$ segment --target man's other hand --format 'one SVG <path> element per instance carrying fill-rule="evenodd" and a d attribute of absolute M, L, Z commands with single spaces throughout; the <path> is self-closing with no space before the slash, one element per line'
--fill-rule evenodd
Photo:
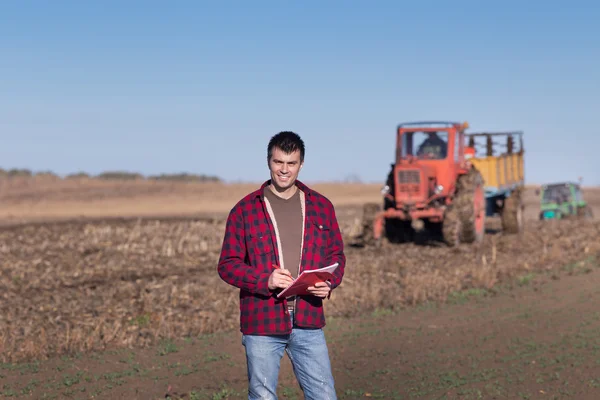
<path fill-rule="evenodd" d="M 308 293 L 309 293 L 318 297 L 323 298 L 327 297 L 327 296 L 331 290 L 331 285 L 327 282 L 318 282 L 313 286 L 311 286 L 307 288 Z"/>
<path fill-rule="evenodd" d="M 291 274 L 289 270 L 284 269 L 276 268 L 271 274 L 268 281 L 268 286 L 269 290 L 274 290 L 279 288 L 284 289 L 288 287 L 289 285 L 293 283 L 293 279 Z"/>

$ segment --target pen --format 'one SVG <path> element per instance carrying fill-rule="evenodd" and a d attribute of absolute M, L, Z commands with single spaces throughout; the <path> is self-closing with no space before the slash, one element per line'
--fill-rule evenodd
<path fill-rule="evenodd" d="M 274 269 L 279 269 L 286 270 L 285 268 L 278 266 L 280 265 L 272 264 L 272 267 L 276 268 Z M 292 276 L 291 277 L 291 273 L 290 272 L 290 276 L 293 281 L 297 280 Z"/>
<path fill-rule="evenodd" d="M 275 269 L 279 269 L 286 270 L 285 268 L 275 264 L 272 264 L 272 265 Z"/>

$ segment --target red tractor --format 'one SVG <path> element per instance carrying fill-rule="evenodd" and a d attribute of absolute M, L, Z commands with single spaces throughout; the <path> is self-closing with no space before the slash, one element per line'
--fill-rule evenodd
<path fill-rule="evenodd" d="M 395 163 L 391 165 L 386 184 L 382 190 L 383 197 L 383 210 L 380 204 L 367 204 L 364 208 L 362 228 L 354 244 L 379 243 L 383 236 L 395 243 L 413 241 L 415 232 L 425 231 L 440 234 L 444 242 L 451 246 L 466 243 L 480 242 L 484 236 L 486 215 L 494 215 L 497 211 L 519 219 L 516 213 L 510 210 L 504 211 L 504 205 L 511 196 L 521 205 L 518 194 L 523 179 L 502 180 L 502 188 L 487 187 L 481 171 L 474 166 L 475 161 L 484 167 L 486 176 L 493 168 L 494 176 L 500 176 L 498 167 L 508 154 L 495 157 L 489 148 L 484 159 L 475 159 L 475 136 L 487 135 L 491 147 L 491 134 L 475 134 L 467 136 L 464 131 L 468 128 L 468 123 L 442 122 L 435 121 L 405 123 L 398 126 L 397 131 Z M 469 137 L 469 147 L 465 143 L 465 137 Z M 519 228 L 523 224 L 514 222 Z M 513 140 L 511 135 L 508 144 Z"/>

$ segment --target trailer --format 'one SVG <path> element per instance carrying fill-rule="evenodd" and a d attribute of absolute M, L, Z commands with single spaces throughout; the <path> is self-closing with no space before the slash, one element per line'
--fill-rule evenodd
<path fill-rule="evenodd" d="M 465 135 L 468 142 L 467 147 L 469 155 L 467 157 L 472 165 L 481 173 L 484 181 L 484 194 L 486 202 L 486 216 L 502 216 L 503 230 L 509 233 L 517 233 L 522 231 L 524 226 L 524 206 L 522 197 L 525 185 L 523 131 L 512 131 L 514 132 L 476 133 L 469 133 Z"/>

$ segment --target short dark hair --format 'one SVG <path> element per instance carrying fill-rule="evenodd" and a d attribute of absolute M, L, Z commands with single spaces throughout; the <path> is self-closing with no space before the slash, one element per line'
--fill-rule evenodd
<path fill-rule="evenodd" d="M 298 134 L 291 131 L 282 131 L 272 137 L 268 143 L 267 156 L 268 162 L 271 159 L 273 150 L 276 147 L 282 150 L 284 153 L 289 154 L 294 152 L 298 150 L 300 153 L 300 159 L 302 163 L 304 161 L 305 149 L 304 142 Z"/>

